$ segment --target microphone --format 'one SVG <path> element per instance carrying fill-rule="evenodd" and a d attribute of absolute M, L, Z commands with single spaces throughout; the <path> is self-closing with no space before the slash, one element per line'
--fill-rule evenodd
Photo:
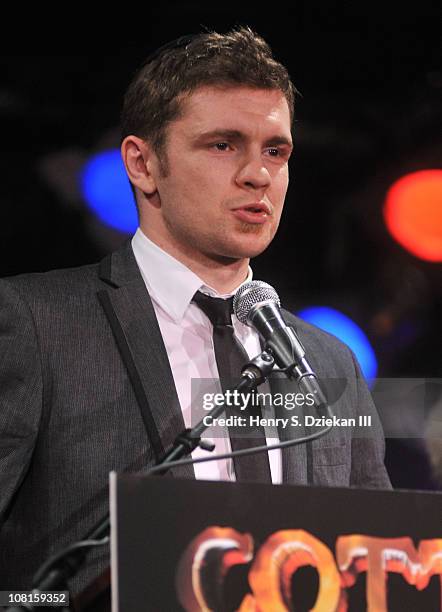
<path fill-rule="evenodd" d="M 315 374 L 307 361 L 304 348 L 294 328 L 286 324 L 281 313 L 279 296 L 272 286 L 262 281 L 251 281 L 241 286 L 236 293 L 233 302 L 234 312 L 239 321 L 255 329 L 263 340 L 266 351 L 270 352 L 278 366 L 285 371 L 290 378 L 296 378 L 301 391 L 313 395 L 316 407 L 323 408 L 328 406 L 327 399 L 322 390 Z"/>

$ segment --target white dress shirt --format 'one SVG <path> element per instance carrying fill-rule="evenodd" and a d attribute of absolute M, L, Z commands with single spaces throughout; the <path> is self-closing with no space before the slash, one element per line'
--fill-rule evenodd
<path fill-rule="evenodd" d="M 132 240 L 133 251 L 142 276 L 151 297 L 168 356 L 186 428 L 194 426 L 203 414 L 200 398 L 204 392 L 211 391 L 221 392 L 213 342 L 213 327 L 209 319 L 196 304 L 191 302 L 193 295 L 199 290 L 214 297 L 226 298 L 234 294 L 236 290 L 229 294 L 220 295 L 217 291 L 207 285 L 195 274 L 183 264 L 161 249 L 144 235 L 139 227 Z M 210 480 L 236 480 L 232 460 L 216 461 L 194 464 L 196 478 Z M 238 321 L 235 315 L 231 315 L 235 334 L 251 359 L 261 352 L 258 334 L 251 328 Z M 228 435 L 224 430 L 215 432 L 209 429 L 202 437 L 215 443 L 215 454 L 230 452 L 231 448 Z M 281 450 L 274 450 L 269 452 L 272 482 L 276 484 L 282 482 Z M 267 445 L 278 442 L 275 433 L 265 429 Z M 207 456 L 207 451 L 198 448 L 193 452 L 192 457 Z M 269 392 L 269 387 L 265 384 L 259 387 L 259 392 Z M 249 267 L 248 277 L 245 282 L 250 281 L 253 273 Z"/>

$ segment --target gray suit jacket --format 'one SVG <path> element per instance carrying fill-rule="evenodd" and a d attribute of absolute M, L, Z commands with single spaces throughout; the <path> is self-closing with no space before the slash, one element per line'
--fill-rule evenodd
<path fill-rule="evenodd" d="M 131 247 L 129 243 L 99 264 L 72 269 L 0 280 L 0 589 L 29 588 L 32 575 L 49 554 L 82 537 L 107 510 L 109 471 L 139 470 L 153 463 L 171 444 L 184 425 L 170 366 L 152 304 L 135 261 Z M 354 438 L 351 428 L 337 428 L 329 435 L 308 445 L 295 446 L 283 452 L 283 478 L 285 483 L 339 486 L 391 487 L 383 464 L 384 440 L 378 418 L 367 389 L 349 349 L 338 340 L 288 314 L 288 322 L 296 325 L 312 365 L 321 377 L 347 379 L 347 389 L 333 407 L 338 416 L 353 416 L 361 413 L 373 415 L 370 438 Z M 74 582 L 73 591 L 80 589 L 107 564 L 107 552 L 96 552 Z M 193 467 L 172 470 L 174 476 L 193 477 Z M 276 392 L 282 383 L 276 376 L 271 385 Z M 284 439 L 293 434 L 284 429 L 279 435 Z"/>

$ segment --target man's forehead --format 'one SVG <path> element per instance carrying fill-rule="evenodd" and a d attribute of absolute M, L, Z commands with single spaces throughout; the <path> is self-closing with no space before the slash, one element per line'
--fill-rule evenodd
<path fill-rule="evenodd" d="M 276 89 L 262 89 L 240 86 L 219 86 L 202 86 L 180 100 L 181 112 L 178 121 L 183 123 L 190 129 L 198 131 L 204 131 L 220 129 L 235 131 L 242 131 L 249 125 L 258 123 L 263 127 L 263 121 L 270 130 L 273 126 L 282 135 L 290 136 L 290 113 L 288 104 L 283 91 Z"/>

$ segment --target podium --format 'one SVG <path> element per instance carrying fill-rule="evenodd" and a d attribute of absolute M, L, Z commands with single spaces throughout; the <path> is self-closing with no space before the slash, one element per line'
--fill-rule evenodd
<path fill-rule="evenodd" d="M 442 610 L 442 493 L 390 491 L 216 482 L 111 474 L 112 570 L 112 611 L 117 612 L 172 612 L 206 610 L 221 612 L 275 612 L 312 610 L 318 612 L 370 611 L 427 612 Z M 82 610 L 103 610 L 103 587 L 106 577 L 102 577 L 100 589 L 97 583 L 89 588 L 89 602 Z M 101 599 L 97 596 L 98 607 L 94 607 L 94 586 Z"/>

